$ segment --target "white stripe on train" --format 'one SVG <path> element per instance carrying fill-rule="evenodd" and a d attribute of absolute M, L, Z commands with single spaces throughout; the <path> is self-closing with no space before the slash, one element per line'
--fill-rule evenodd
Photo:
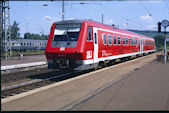
<path fill-rule="evenodd" d="M 136 53 L 132 53 L 117 55 L 107 57 L 99 58 L 95 61 L 98 61 L 96 63 L 100 62 L 101 61 L 111 60 L 121 58 L 130 56 L 137 55 L 141 54 L 141 52 L 134 52 Z M 86 65 L 89 64 L 93 64 L 93 59 L 89 59 L 91 60 L 77 60 L 76 63 L 78 64 L 82 64 Z M 148 51 L 143 51 L 143 53 L 153 52 L 156 50 L 150 50 Z"/>

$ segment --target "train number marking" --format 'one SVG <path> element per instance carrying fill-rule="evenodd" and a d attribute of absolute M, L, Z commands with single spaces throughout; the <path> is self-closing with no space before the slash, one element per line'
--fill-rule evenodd
<path fill-rule="evenodd" d="M 86 59 L 88 59 L 92 58 L 92 50 L 90 50 L 86 52 Z"/>
<path fill-rule="evenodd" d="M 102 50 L 102 57 L 107 56 L 105 57 L 110 56 L 112 55 L 112 53 L 108 53 L 104 50 Z"/>

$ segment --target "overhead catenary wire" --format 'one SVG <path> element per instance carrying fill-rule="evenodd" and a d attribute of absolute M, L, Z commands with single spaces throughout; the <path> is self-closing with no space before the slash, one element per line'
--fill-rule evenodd
<path fill-rule="evenodd" d="M 141 1 L 139 0 L 141 5 L 142 5 L 144 9 L 148 12 L 149 16 L 153 17 L 152 16 L 151 13 L 149 11 Z"/>
<path fill-rule="evenodd" d="M 148 15 L 153 19 L 151 20 L 155 22 L 155 28 L 153 29 L 156 29 L 158 21 L 154 18 L 148 9 L 142 2 L 143 1 L 139 0 L 139 2 L 143 8 L 147 11 Z"/>
<path fill-rule="evenodd" d="M 133 13 L 134 12 L 128 9 L 126 6 L 122 4 L 119 5 L 132 16 L 134 15 L 135 17 L 138 17 L 139 15 L 136 15 L 135 13 Z M 139 24 L 140 25 L 140 29 L 142 29 L 143 27 L 141 24 Z M 129 20 L 127 20 L 127 24 L 129 24 L 128 22 Z M 132 12 L 132 13 L 131 12 Z"/>
<path fill-rule="evenodd" d="M 97 18 L 95 16 L 90 13 L 85 14 L 87 13 L 83 13 L 83 14 L 87 16 L 93 17 L 89 19 L 92 19 Z M 74 10 L 72 11 L 77 13 L 75 14 L 80 16 L 78 17 L 82 16 L 82 14 L 81 16 L 82 12 L 79 10 L 75 10 L 77 9 Z M 72 6 L 68 9 L 71 10 L 73 9 Z M 68 13 L 67 15 L 69 15 Z M 87 17 L 86 19 L 88 19 Z"/>
<path fill-rule="evenodd" d="M 134 24 L 138 26 L 138 24 L 141 24 L 136 21 L 123 15 L 118 12 L 115 11 L 108 7 L 105 7 L 103 4 L 101 5 L 100 6 L 114 13 L 122 18 L 126 18 L 124 19 L 128 21 L 133 21 L 131 22 L 136 23 Z M 97 3 L 101 3 L 99 2 L 97 1 Z"/>

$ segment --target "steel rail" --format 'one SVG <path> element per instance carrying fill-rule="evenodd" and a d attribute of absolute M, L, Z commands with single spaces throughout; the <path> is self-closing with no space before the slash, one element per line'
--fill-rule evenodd
<path fill-rule="evenodd" d="M 31 85 L 36 83 L 43 82 L 49 80 L 54 79 L 65 76 L 70 74 L 72 73 L 67 73 L 60 75 L 58 77 L 58 75 L 44 79 L 42 79 L 34 80 L 22 83 L 18 83 L 18 84 L 12 86 L 6 87 L 1 88 L 1 92 L 3 92 L 14 89 L 26 86 Z"/>

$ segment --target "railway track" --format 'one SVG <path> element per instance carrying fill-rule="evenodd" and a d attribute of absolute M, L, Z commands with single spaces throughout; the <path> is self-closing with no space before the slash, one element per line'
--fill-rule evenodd
<path fill-rule="evenodd" d="M 1 75 L 1 84 L 7 83 L 20 80 L 21 79 L 29 77 L 36 75 L 41 74 L 52 72 L 53 72 L 53 70 L 49 70 L 46 68 L 39 68 L 41 69 L 36 69 L 27 71 L 23 71 L 14 73 L 4 74 Z"/>
<path fill-rule="evenodd" d="M 60 71 L 51 72 L 44 74 L 38 76 L 43 76 L 43 78 L 39 79 L 31 80 L 23 82 L 16 84 L 10 86 L 4 87 L 1 88 L 1 98 L 7 98 L 7 97 L 16 95 L 21 93 L 24 92 L 35 89 L 41 87 L 54 83 L 67 79 L 83 74 L 94 70 L 88 70 L 86 71 L 78 72 L 71 74 L 73 73 L 69 73 L 65 71 L 66 72 L 58 72 Z M 37 76 L 36 74 L 35 76 Z"/>
<path fill-rule="evenodd" d="M 43 74 L 41 74 L 42 72 L 37 74 L 36 74 L 32 72 L 31 74 L 23 75 L 24 76 L 20 75 L 21 76 L 23 77 L 19 77 L 19 74 L 18 76 L 17 74 L 18 78 L 19 79 L 23 79 L 24 77 L 28 77 L 34 79 L 32 80 L 31 80 L 23 82 L 18 83 L 10 86 L 4 87 L 1 88 L 1 98 L 7 98 L 7 97 L 16 95 L 21 93 L 24 92 L 31 90 L 48 85 L 54 83 L 67 79 L 86 73 L 93 71 L 94 70 L 81 71 L 83 72 L 69 73 L 69 72 L 64 70 L 64 73 L 62 70 L 62 72 L 57 70 L 53 71 L 49 70 L 51 71 L 45 71 L 43 69 Z M 1 81 L 11 77 L 11 75 L 6 76 L 2 77 Z M 16 79 L 12 79 L 12 81 L 9 80 L 4 81 L 6 82 L 1 83 L 2 85 L 8 81 L 12 82 Z M 114 65 L 120 63 L 125 61 L 118 61 L 114 63 Z M 132 59 L 127 59 L 129 60 L 124 60 L 127 61 Z M 110 64 L 109 66 L 111 66 Z"/>

